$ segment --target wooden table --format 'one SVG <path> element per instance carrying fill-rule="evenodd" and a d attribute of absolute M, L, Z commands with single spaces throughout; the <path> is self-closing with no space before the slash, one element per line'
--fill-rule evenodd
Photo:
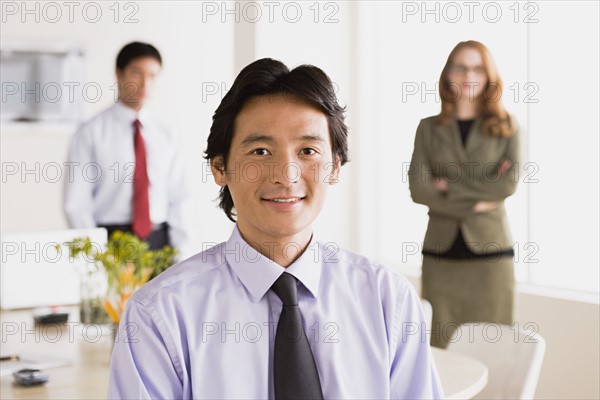
<path fill-rule="evenodd" d="M 34 327 L 30 309 L 21 311 L 5 311 L 0 314 L 2 326 L 1 350 L 3 355 L 12 354 L 33 353 L 69 359 L 73 361 L 69 366 L 45 369 L 50 378 L 48 384 L 27 388 L 12 384 L 12 375 L 0 377 L 0 399 L 106 399 L 109 374 L 109 367 L 112 344 L 112 331 L 108 325 L 101 331 L 94 325 L 88 326 L 74 322 L 64 326 L 53 325 L 47 328 Z M 484 388 L 487 382 L 487 369 L 484 364 L 470 357 L 434 348 L 432 350 L 446 396 L 450 399 L 462 399 L 471 398 Z M 78 315 L 77 307 L 69 309 L 73 316 Z M 16 327 L 18 332 L 14 333 Z"/>
<path fill-rule="evenodd" d="M 72 320 L 66 325 L 34 326 L 31 309 L 18 311 L 3 311 L 0 315 L 2 333 L 1 344 L 1 355 L 16 354 L 37 354 L 72 360 L 69 366 L 44 369 L 43 372 L 49 375 L 49 382 L 41 386 L 25 387 L 14 385 L 12 375 L 0 377 L 0 399 L 106 399 L 109 374 L 109 365 L 113 340 L 111 326 L 85 325 Z M 67 307 L 71 317 L 77 318 L 79 314 L 77 307 Z"/>

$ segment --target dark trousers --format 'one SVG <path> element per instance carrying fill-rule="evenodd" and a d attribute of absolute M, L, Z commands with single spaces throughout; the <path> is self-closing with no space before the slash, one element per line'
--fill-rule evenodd
<path fill-rule="evenodd" d="M 144 241 L 149 243 L 149 249 L 151 250 L 160 249 L 166 245 L 170 245 L 170 241 L 168 229 L 168 224 L 165 222 L 154 227 L 155 228 L 148 236 Z M 99 225 L 99 227 L 106 228 L 108 232 L 109 239 L 113 232 L 118 230 L 129 233 L 132 233 L 130 224 L 125 224 L 121 225 Z"/>

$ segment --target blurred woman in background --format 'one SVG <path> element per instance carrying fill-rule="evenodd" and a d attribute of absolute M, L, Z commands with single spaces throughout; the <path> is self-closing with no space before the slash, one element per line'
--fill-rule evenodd
<path fill-rule="evenodd" d="M 460 323 L 480 321 L 513 324 L 514 255 L 504 207 L 504 200 L 515 192 L 518 179 L 519 148 L 517 125 L 501 104 L 502 82 L 488 49 L 478 41 L 466 41 L 458 44 L 451 52 L 440 76 L 439 88 L 442 105 L 440 114 L 421 120 L 417 129 L 409 177 L 410 190 L 413 201 L 429 207 L 429 221 L 423 246 L 422 297 L 430 301 L 433 308 L 432 345 L 444 348 Z"/>

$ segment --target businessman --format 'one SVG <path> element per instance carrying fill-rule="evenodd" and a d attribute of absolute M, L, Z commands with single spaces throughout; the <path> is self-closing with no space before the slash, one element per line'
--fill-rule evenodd
<path fill-rule="evenodd" d="M 311 226 L 321 211 L 329 187 L 337 182 L 341 166 L 348 160 L 347 128 L 330 79 L 317 67 L 305 65 L 290 70 L 278 60 L 260 59 L 244 68 L 215 112 L 206 151 L 220 194 L 220 207 L 236 225 L 229 239 L 171 268 L 138 291 L 128 300 L 111 359 L 109 398 L 341 399 L 346 398 L 377 399 L 393 398 L 436 399 L 443 396 L 427 340 L 413 329 L 425 326 L 419 298 L 407 280 L 391 270 L 320 239 Z"/>
<path fill-rule="evenodd" d="M 123 46 L 116 59 L 116 74 L 118 86 L 118 101 L 109 108 L 82 125 L 73 137 L 69 151 L 70 173 L 65 186 L 64 209 L 69 225 L 73 228 L 105 227 L 110 235 L 115 230 L 133 232 L 140 238 L 149 242 L 151 250 L 169 244 L 179 249 L 181 254 L 190 253 L 190 228 L 187 222 L 190 198 L 181 143 L 173 134 L 157 121 L 145 105 L 153 93 L 162 65 L 161 55 L 155 47 L 146 43 L 134 42 Z"/>

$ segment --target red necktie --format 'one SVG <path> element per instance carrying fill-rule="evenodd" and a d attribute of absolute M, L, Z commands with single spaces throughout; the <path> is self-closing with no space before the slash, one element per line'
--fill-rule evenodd
<path fill-rule="evenodd" d="M 132 231 L 142 240 L 146 238 L 152 231 L 152 224 L 150 219 L 149 206 L 149 181 L 147 172 L 146 157 L 146 150 L 141 131 L 141 123 L 137 118 L 134 122 L 135 132 L 134 143 L 135 159 L 135 163 L 133 187 L 133 208 Z"/>

